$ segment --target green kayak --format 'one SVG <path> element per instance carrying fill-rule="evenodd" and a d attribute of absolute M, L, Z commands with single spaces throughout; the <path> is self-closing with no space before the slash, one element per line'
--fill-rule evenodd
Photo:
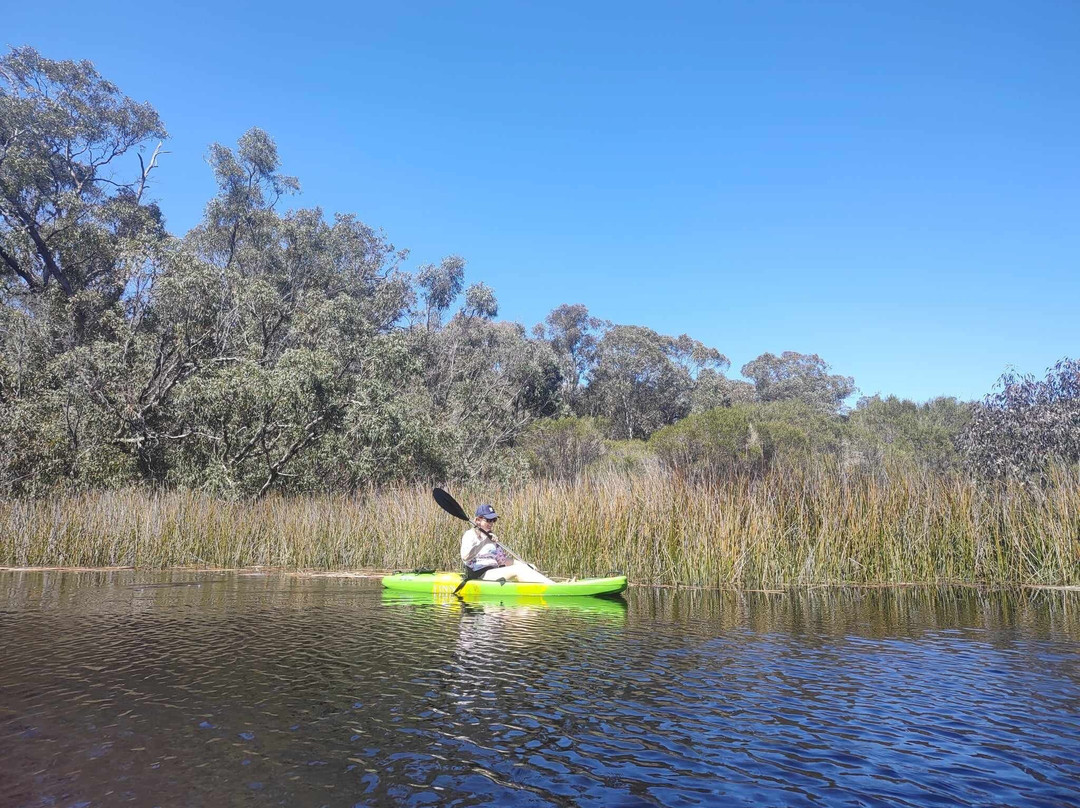
<path fill-rule="evenodd" d="M 627 588 L 626 576 L 605 577 L 567 581 L 557 581 L 549 584 L 541 583 L 509 582 L 471 580 L 461 589 L 460 594 L 469 596 L 500 595 L 556 597 L 561 596 L 595 596 L 619 594 Z M 455 572 L 401 573 L 386 576 L 381 579 L 383 587 L 391 590 L 440 594 L 451 594 L 461 582 L 462 574 Z"/>

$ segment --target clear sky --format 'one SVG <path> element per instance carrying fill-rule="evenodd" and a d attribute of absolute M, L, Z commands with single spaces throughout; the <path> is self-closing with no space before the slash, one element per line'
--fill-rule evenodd
<path fill-rule="evenodd" d="M 215 190 L 205 151 L 211 141 L 232 145 L 249 126 L 261 126 L 277 140 L 285 172 L 299 177 L 304 192 L 287 204 L 354 213 L 411 251 L 410 268 L 456 252 L 468 260 L 466 283 L 484 281 L 497 292 L 501 316 L 531 326 L 561 303 L 583 303 L 597 317 L 697 338 L 731 357 L 732 372 L 764 351 L 817 353 L 869 395 L 876 392 L 923 400 L 939 395 L 980 398 L 1008 366 L 1039 375 L 1059 357 L 1080 355 L 1080 4 L 1074 0 L 897 1 L 579 2 L 195 3 L 22 3 L 0 0 L 2 45 L 32 45 L 50 58 L 89 59 L 128 95 L 154 104 L 172 134 L 154 188 L 175 234 L 194 226 Z"/>

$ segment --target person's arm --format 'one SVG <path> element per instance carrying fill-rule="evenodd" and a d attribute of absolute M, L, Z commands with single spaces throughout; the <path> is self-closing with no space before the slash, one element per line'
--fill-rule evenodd
<path fill-rule="evenodd" d="M 476 531 L 470 528 L 466 530 L 463 534 L 461 541 L 460 555 L 463 562 L 468 563 L 471 554 L 479 540 Z"/>

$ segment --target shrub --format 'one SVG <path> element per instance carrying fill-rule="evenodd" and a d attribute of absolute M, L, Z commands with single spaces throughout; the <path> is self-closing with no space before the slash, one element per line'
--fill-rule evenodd
<path fill-rule="evenodd" d="M 883 399 L 879 396 L 861 398 L 856 409 L 850 416 L 851 448 L 867 462 L 878 464 L 888 459 L 913 461 L 924 467 L 940 470 L 956 469 L 960 464 L 961 458 L 956 445 L 971 419 L 972 406 L 952 398 L 938 398 L 922 404 L 892 396 Z"/>
<path fill-rule="evenodd" d="M 519 441 L 519 446 L 522 450 L 534 475 L 544 479 L 567 480 L 577 479 L 587 467 L 605 454 L 606 448 L 604 437 L 607 426 L 603 419 L 567 417 L 556 419 L 541 419 L 530 425 Z"/>
<path fill-rule="evenodd" d="M 983 477 L 1028 479 L 1045 476 L 1049 465 L 1054 462 L 1069 464 L 1080 461 L 1080 361 L 1065 358 L 1049 369 L 1043 381 L 1009 372 L 1000 378 L 1001 392 L 989 395 L 974 408 L 970 424 L 962 437 L 961 443 L 969 466 Z"/>
<path fill-rule="evenodd" d="M 660 429 L 651 436 L 649 444 L 665 468 L 680 476 L 689 478 L 717 476 L 739 466 L 751 465 L 761 460 L 763 455 L 761 442 L 752 428 L 746 408 L 717 408 L 689 416 L 678 422 Z"/>

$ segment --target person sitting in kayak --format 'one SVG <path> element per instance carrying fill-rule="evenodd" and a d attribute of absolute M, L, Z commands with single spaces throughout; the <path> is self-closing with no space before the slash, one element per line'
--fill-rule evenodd
<path fill-rule="evenodd" d="M 465 530 L 461 542 L 461 557 L 466 567 L 468 577 L 492 581 L 500 579 L 534 583 L 552 583 L 553 581 L 526 563 L 518 559 L 499 543 L 498 538 L 492 531 L 498 518 L 496 511 L 490 504 L 483 504 L 476 509 L 475 527 Z"/>

